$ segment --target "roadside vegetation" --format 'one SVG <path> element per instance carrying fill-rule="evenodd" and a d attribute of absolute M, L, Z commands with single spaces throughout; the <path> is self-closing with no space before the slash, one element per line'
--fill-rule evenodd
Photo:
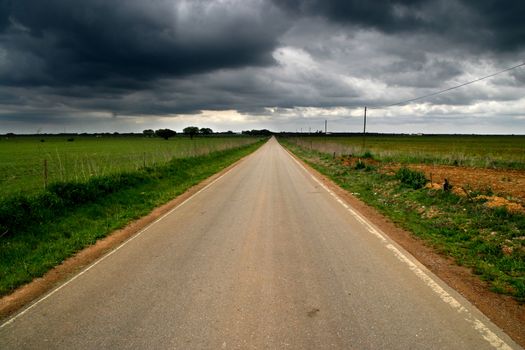
<path fill-rule="evenodd" d="M 374 207 L 402 227 L 422 239 L 443 254 L 453 257 L 458 264 L 469 267 L 492 287 L 494 291 L 512 296 L 519 301 L 525 301 L 525 213 L 521 196 L 507 193 L 495 193 L 491 188 L 476 188 L 447 181 L 431 182 L 430 176 L 413 165 L 421 154 L 403 154 L 401 150 L 407 149 L 406 140 L 400 139 L 401 143 L 399 147 L 389 140 L 391 151 L 378 156 L 372 150 L 355 147 L 355 153 L 334 153 L 334 149 L 325 147 L 331 142 L 320 139 L 321 147 L 314 146 L 315 140 L 292 138 L 279 138 L 279 142 L 316 169 L 366 203 Z M 524 153 L 518 155 L 500 149 L 499 164 L 516 169 L 524 169 L 525 165 L 520 163 Z M 431 159 L 448 162 L 448 157 L 441 155 L 446 146 L 459 140 L 444 138 L 432 147 L 440 150 L 437 155 L 430 152 L 421 161 Z M 471 160 L 463 152 L 462 164 L 478 164 L 479 160 L 475 154 Z M 473 149 L 489 149 L 490 145 L 472 145 Z M 341 138 L 334 143 L 344 143 Z M 514 145 L 518 149 L 524 145 Z"/>
<path fill-rule="evenodd" d="M 195 137 L 183 134 L 176 135 L 168 129 L 161 129 L 156 131 L 146 129 L 142 135 L 119 135 L 109 134 L 87 135 L 66 135 L 0 136 L 0 199 L 16 194 L 34 194 L 43 190 L 45 186 L 55 182 L 84 182 L 91 178 L 132 171 L 165 163 L 175 158 L 184 158 L 197 156 L 254 143 L 257 138 L 232 134 L 210 135 Z"/>
<path fill-rule="evenodd" d="M 153 141 L 127 138 L 123 140 L 112 138 L 103 145 L 94 140 L 80 139 L 77 155 L 87 152 L 91 154 L 102 153 L 101 159 L 106 161 L 106 167 L 111 167 L 111 154 L 116 156 L 112 171 L 106 170 L 84 176 L 55 177 L 59 180 L 52 182 L 44 189 L 27 193 L 22 191 L 0 198 L 0 295 L 7 294 L 19 286 L 40 276 L 78 251 L 115 230 L 123 227 L 131 221 L 147 214 L 154 208 L 169 201 L 189 188 L 252 152 L 262 145 L 266 139 L 243 137 L 239 138 L 193 139 L 189 146 L 187 140 L 177 140 L 173 142 L 183 149 L 177 149 L 170 141 L 159 140 Z M 125 150 L 135 150 L 140 153 L 144 149 L 153 154 L 155 149 L 165 150 L 158 162 L 137 163 L 131 154 L 126 155 Z M 35 139 L 20 141 L 21 153 L 32 159 L 29 144 L 33 144 Z M 48 143 L 61 145 L 65 140 L 55 139 Z M 16 159 L 22 168 L 24 164 L 23 159 Z M 132 165 L 124 165 L 126 157 Z M 166 143 L 166 149 L 158 143 Z M 59 152 L 67 153 L 61 147 Z M 62 162 L 64 169 L 75 169 L 66 167 Z"/>

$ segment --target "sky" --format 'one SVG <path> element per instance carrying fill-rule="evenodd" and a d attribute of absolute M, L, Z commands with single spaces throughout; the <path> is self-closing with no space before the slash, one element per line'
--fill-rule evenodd
<path fill-rule="evenodd" d="M 0 133 L 113 132 L 140 132 L 145 129 L 169 128 L 178 131 L 187 126 L 209 127 L 216 131 L 259 129 L 264 128 L 274 131 L 322 131 L 326 119 L 329 132 L 358 132 L 362 130 L 364 106 L 368 106 L 367 131 L 395 133 L 444 133 L 525 134 L 525 66 L 470 85 L 400 106 L 385 106 L 451 87 L 525 62 L 525 0 L 255 0 L 46 0 L 0 0 Z"/>

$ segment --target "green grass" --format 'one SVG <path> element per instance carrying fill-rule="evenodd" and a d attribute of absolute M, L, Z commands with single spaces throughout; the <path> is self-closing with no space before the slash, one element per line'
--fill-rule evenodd
<path fill-rule="evenodd" d="M 346 154 L 362 155 L 367 152 L 379 160 L 406 164 L 415 163 L 454 165 L 491 168 L 525 169 L 525 136 L 482 136 L 478 135 L 468 136 L 462 135 L 440 136 L 419 136 L 401 135 L 397 136 L 385 135 L 378 136 L 372 135 L 366 136 L 366 143 L 363 149 L 363 136 L 324 136 L 289 138 L 288 141 L 304 148 L 317 150 L 321 152 L 339 155 Z"/>
<path fill-rule="evenodd" d="M 377 209 L 399 225 L 421 238 L 441 252 L 454 258 L 457 263 L 472 268 L 475 273 L 488 282 L 494 291 L 514 296 L 518 301 L 525 301 L 525 215 L 509 212 L 503 208 L 488 208 L 479 201 L 473 201 L 466 197 L 459 197 L 451 193 L 412 186 L 414 177 L 419 184 L 419 176 L 403 174 L 408 179 L 409 185 L 402 183 L 400 174 L 390 175 L 382 173 L 372 166 L 349 167 L 344 165 L 339 158 L 333 158 L 333 154 L 324 153 L 297 146 L 294 143 L 280 138 L 280 142 L 319 171 L 329 177 L 342 187 Z"/>
<path fill-rule="evenodd" d="M 258 138 L 241 136 L 218 136 L 189 138 L 184 136 L 179 136 L 165 140 L 156 137 L 150 138 L 139 136 L 121 136 L 103 135 L 102 137 L 88 136 L 28 136 L 0 137 L 0 199 L 19 193 L 29 194 L 41 191 L 44 187 L 44 162 L 47 162 L 48 183 L 59 181 L 85 181 L 94 176 L 103 176 L 128 171 L 134 171 L 145 166 L 164 163 L 174 158 L 182 158 L 199 155 L 257 142 Z M 75 141 L 67 141 L 71 137 Z"/>
<path fill-rule="evenodd" d="M 21 285 L 43 274 L 79 250 L 91 244 L 115 230 L 124 226 L 131 221 L 147 214 L 154 208 L 172 199 L 194 185 L 231 164 L 261 146 L 264 140 L 251 144 L 194 157 L 177 159 L 131 172 L 108 175 L 92 178 L 85 182 L 67 183 L 58 183 L 45 191 L 34 195 L 21 195 L 0 201 L 0 224 L 4 226 L 6 234 L 0 238 L 0 295 L 5 295 Z"/>

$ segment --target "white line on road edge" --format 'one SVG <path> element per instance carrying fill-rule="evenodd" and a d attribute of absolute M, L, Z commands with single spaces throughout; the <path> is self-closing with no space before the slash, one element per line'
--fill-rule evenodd
<path fill-rule="evenodd" d="M 439 284 L 420 268 L 408 257 L 387 240 L 386 235 L 376 228 L 364 217 L 347 204 L 342 199 L 319 180 L 309 171 L 286 149 L 289 156 L 317 183 L 324 189 L 354 217 L 358 221 L 365 226 L 368 232 L 372 234 L 376 237 L 401 261 L 408 265 L 409 269 L 429 287 L 433 292 L 439 296 L 441 300 L 457 311 L 459 313 L 463 314 L 465 321 L 471 324 L 474 329 L 493 347 L 500 350 L 513 350 L 510 346 L 497 335 L 493 332 L 481 321 L 477 318 L 456 299 L 443 289 Z"/>
<path fill-rule="evenodd" d="M 207 185 L 195 193 L 178 205 L 144 228 L 136 234 L 125 241 L 116 248 L 100 258 L 92 264 L 73 277 L 32 304 L 0 325 L 0 329 L 8 325 L 26 313 L 39 304 L 47 299 L 60 290 L 65 287 L 103 261 L 112 255 L 126 245 L 141 235 L 157 223 L 181 207 L 196 196 L 207 189 L 232 171 L 236 166 L 233 167 Z"/>

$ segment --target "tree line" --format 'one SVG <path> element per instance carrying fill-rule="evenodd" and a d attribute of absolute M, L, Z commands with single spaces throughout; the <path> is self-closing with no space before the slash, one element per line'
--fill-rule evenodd
<path fill-rule="evenodd" d="M 143 134 L 148 137 L 152 137 L 155 136 L 163 138 L 167 140 L 177 134 L 175 130 L 167 129 L 159 129 L 154 131 L 153 129 L 147 129 L 143 131 Z M 208 135 L 215 134 L 211 128 L 200 128 L 193 126 L 189 126 L 183 129 L 183 134 L 189 136 L 192 138 L 197 135 Z M 264 129 L 260 130 L 252 130 L 242 131 L 242 135 L 261 136 L 268 136 L 273 135 L 271 131 Z M 228 134 L 234 134 L 231 130 L 225 133 Z"/>
<path fill-rule="evenodd" d="M 147 129 L 143 131 L 143 134 L 148 137 L 158 136 L 167 140 L 177 134 L 177 132 L 173 130 L 167 128 L 165 129 L 159 129 L 154 131 L 153 129 Z M 210 135 L 214 133 L 211 128 L 199 128 L 194 126 L 190 126 L 183 129 L 183 134 L 187 135 L 191 138 L 199 134 L 204 135 Z"/>

